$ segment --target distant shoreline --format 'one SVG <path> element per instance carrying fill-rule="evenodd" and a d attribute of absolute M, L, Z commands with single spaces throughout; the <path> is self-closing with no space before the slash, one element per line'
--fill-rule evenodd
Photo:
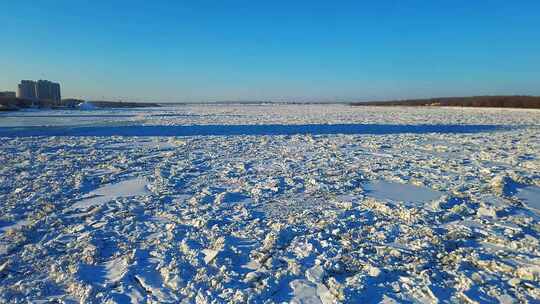
<path fill-rule="evenodd" d="M 532 96 L 523 96 L 518 95 L 514 96 L 482 96 L 460 97 L 444 97 L 436 98 L 414 99 L 383 101 L 355 102 L 349 104 L 352 106 L 412 106 L 417 107 L 421 106 L 444 107 L 479 107 L 502 108 L 515 108 L 536 109 L 540 109 L 540 97 Z"/>
<path fill-rule="evenodd" d="M 0 97 L 0 111 L 16 111 L 22 109 L 29 109 L 33 108 L 42 109 L 77 109 L 80 104 L 83 103 L 91 104 L 97 108 L 138 108 L 157 107 L 161 107 L 159 103 L 131 102 L 105 101 L 87 101 L 75 99 L 66 99 L 59 102 L 55 102 L 47 100 L 32 100 L 9 97 Z"/>
<path fill-rule="evenodd" d="M 274 101 L 227 101 L 205 102 L 133 102 L 111 101 L 87 101 L 76 99 L 64 99 L 59 103 L 55 103 L 51 101 L 35 100 L 34 101 L 25 99 L 9 97 L 0 97 L 0 112 L 5 111 L 16 111 L 22 109 L 79 109 L 79 105 L 83 103 L 89 104 L 98 108 L 139 108 L 196 105 L 238 105 L 242 106 L 257 105 L 325 105 L 336 104 L 354 106 L 381 106 L 385 107 L 394 106 L 421 107 L 474 107 L 507 108 L 540 109 L 540 97 L 536 96 L 532 96 L 514 95 L 515 96 L 482 96 L 460 97 L 446 97 L 415 99 L 394 100 L 378 101 L 348 102 L 328 101 L 324 102 Z"/>

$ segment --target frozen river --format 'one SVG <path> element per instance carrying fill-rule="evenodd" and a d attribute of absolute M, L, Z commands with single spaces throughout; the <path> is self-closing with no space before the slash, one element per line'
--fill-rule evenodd
<path fill-rule="evenodd" d="M 345 105 L 188 105 L 162 108 L 78 111 L 29 111 L 0 113 L 0 303 L 52 301 L 95 303 L 214 303 L 360 303 L 540 302 L 540 110 L 450 108 L 352 107 Z"/>

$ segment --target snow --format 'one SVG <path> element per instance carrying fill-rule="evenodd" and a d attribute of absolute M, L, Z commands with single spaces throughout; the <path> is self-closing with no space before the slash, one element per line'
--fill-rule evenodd
<path fill-rule="evenodd" d="M 138 177 L 112 184 L 106 185 L 88 193 L 82 200 L 73 204 L 72 208 L 77 209 L 81 208 L 84 209 L 94 206 L 103 204 L 114 199 L 124 197 L 147 195 L 149 192 L 146 187 L 147 183 L 146 179 Z"/>
<path fill-rule="evenodd" d="M 367 196 L 373 197 L 379 200 L 398 201 L 418 203 L 425 204 L 438 198 L 443 194 L 437 191 L 432 190 L 426 187 L 421 187 L 413 185 L 384 181 L 374 181 L 363 184 L 363 189 L 367 192 Z"/>
<path fill-rule="evenodd" d="M 0 232 L 5 232 L 9 230 L 14 230 L 19 229 L 24 226 L 29 224 L 29 221 L 23 219 L 11 224 L 0 226 Z"/>
<path fill-rule="evenodd" d="M 519 199 L 525 204 L 529 207 L 538 210 L 536 211 L 540 211 L 540 187 L 538 186 L 526 186 L 528 187 L 518 188 L 516 196 Z"/>
<path fill-rule="evenodd" d="M 37 111 L 0 114 L 0 302 L 133 303 L 382 303 L 538 302 L 540 298 L 540 216 L 538 210 L 540 179 L 540 111 L 499 109 L 349 107 L 344 105 L 190 105 L 150 109 Z"/>

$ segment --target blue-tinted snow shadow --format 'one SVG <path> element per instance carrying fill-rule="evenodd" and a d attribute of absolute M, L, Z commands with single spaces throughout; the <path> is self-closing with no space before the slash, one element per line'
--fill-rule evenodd
<path fill-rule="evenodd" d="M 18 114 L 14 115 L 0 115 L 0 117 L 5 118 L 53 118 L 51 119 L 58 118 L 127 118 L 136 117 L 136 114 L 51 114 L 47 115 L 41 114 L 26 114 L 24 115 Z"/>
<path fill-rule="evenodd" d="M 108 126 L 52 127 L 0 127 L 0 137 L 58 136 L 230 136 L 253 135 L 284 135 L 307 134 L 317 135 L 336 134 L 358 134 L 377 135 L 410 133 L 414 134 L 437 133 L 473 133 L 509 130 L 516 127 L 488 125 L 399 125 L 377 124 L 318 124 L 296 125 L 198 125 L 176 126 Z"/>

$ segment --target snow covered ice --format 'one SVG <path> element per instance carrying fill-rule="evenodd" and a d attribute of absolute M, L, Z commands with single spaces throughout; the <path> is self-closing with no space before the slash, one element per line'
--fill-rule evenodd
<path fill-rule="evenodd" d="M 311 303 L 534 303 L 540 301 L 540 110 L 452 108 L 351 107 L 344 105 L 193 105 L 167 108 L 77 111 L 37 111 L 0 114 L 0 303 L 50 302 L 81 303 Z"/>

